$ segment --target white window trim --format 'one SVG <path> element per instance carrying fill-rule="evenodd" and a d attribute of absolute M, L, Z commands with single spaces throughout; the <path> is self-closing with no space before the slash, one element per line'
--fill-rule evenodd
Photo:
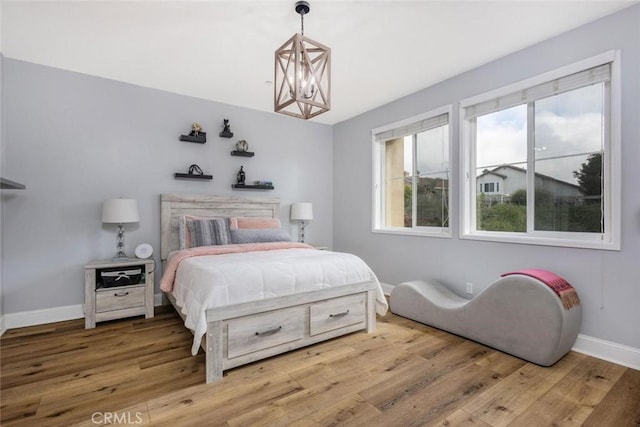
<path fill-rule="evenodd" d="M 463 239 L 552 246 L 612 250 L 621 250 L 621 78 L 621 59 L 619 50 L 613 50 L 495 90 L 462 100 L 459 105 L 461 151 L 460 156 L 461 165 L 460 172 L 460 238 Z M 497 232 L 476 230 L 475 167 L 475 122 L 464 118 L 466 107 L 524 89 L 606 63 L 611 63 L 610 105 L 610 129 L 604 143 L 605 157 L 604 170 L 605 176 L 604 183 L 605 231 L 604 235 L 597 233 L 547 232 L 539 231 L 528 233 Z"/>
<path fill-rule="evenodd" d="M 452 139 L 453 135 L 452 128 L 452 116 L 453 106 L 449 104 L 412 117 L 372 129 L 372 172 L 373 176 L 372 195 L 372 232 L 386 234 L 450 238 L 452 237 L 452 190 L 455 178 L 451 167 L 452 163 Z M 405 126 L 440 115 L 446 113 L 448 114 L 448 124 L 449 128 L 448 137 L 448 155 L 449 163 L 448 167 L 449 175 L 449 184 L 448 201 L 449 227 L 421 227 L 419 226 L 411 228 L 397 227 L 382 227 L 382 197 L 381 190 L 382 186 L 381 177 L 382 143 L 376 142 L 376 135 L 389 130 Z"/>

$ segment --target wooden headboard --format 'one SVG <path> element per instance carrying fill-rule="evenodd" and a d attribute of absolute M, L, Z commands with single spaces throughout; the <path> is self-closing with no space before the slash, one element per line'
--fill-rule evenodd
<path fill-rule="evenodd" d="M 278 198 L 263 199 L 259 198 L 244 198 L 229 196 L 203 195 L 161 194 L 161 259 L 165 261 L 171 251 L 179 249 L 179 242 L 178 237 L 179 223 L 178 218 L 183 215 L 191 215 L 203 217 L 258 217 L 279 218 L 279 210 L 280 202 Z"/>

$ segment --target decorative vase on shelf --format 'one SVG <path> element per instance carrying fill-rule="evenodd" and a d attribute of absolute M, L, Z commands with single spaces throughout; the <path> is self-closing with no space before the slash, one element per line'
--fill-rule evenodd
<path fill-rule="evenodd" d="M 238 152 L 247 152 L 249 147 L 248 148 L 248 144 L 246 140 L 240 140 L 236 142 L 235 147 Z"/>

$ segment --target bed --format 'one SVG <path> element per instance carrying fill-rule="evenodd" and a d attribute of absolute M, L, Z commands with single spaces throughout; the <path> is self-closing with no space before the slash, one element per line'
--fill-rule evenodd
<path fill-rule="evenodd" d="M 314 249 L 307 245 L 295 242 L 264 243 L 257 249 L 247 249 L 247 245 L 226 245 L 222 247 L 201 247 L 179 252 L 181 235 L 180 224 L 186 216 L 205 218 L 279 218 L 279 200 L 275 198 L 243 198 L 226 196 L 163 194 L 161 198 L 161 256 L 164 274 L 161 282 L 165 295 L 194 334 L 193 355 L 201 346 L 205 352 L 207 384 L 221 379 L 225 370 L 357 331 L 373 332 L 376 326 L 376 313 L 385 314 L 387 304 L 376 276 L 363 261 L 353 255 Z M 232 271 L 244 273 L 252 271 L 260 277 L 283 282 L 283 290 L 271 284 L 266 293 L 264 285 L 254 296 L 246 295 L 236 287 L 236 281 L 243 283 Z M 316 280 L 313 275 L 299 278 L 296 274 L 302 270 L 311 272 L 322 270 L 323 278 L 316 283 L 300 284 L 307 280 Z M 218 276 L 203 276 L 205 270 L 213 270 Z M 275 275 L 274 269 L 286 272 L 282 279 Z M 171 288 L 166 287 L 167 282 L 173 283 Z M 331 283 L 324 279 L 331 275 Z M 335 261 L 339 267 L 330 267 Z M 314 268 L 316 262 L 323 267 Z M 205 298 L 203 292 L 211 292 Z"/>

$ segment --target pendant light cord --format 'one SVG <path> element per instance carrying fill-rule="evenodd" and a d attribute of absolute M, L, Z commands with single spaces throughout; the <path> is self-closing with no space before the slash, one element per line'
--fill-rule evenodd
<path fill-rule="evenodd" d="M 308 2 L 302 0 L 295 3 L 295 10 L 301 17 L 301 32 L 303 36 L 304 34 L 304 15 L 310 11 L 310 6 Z"/>

